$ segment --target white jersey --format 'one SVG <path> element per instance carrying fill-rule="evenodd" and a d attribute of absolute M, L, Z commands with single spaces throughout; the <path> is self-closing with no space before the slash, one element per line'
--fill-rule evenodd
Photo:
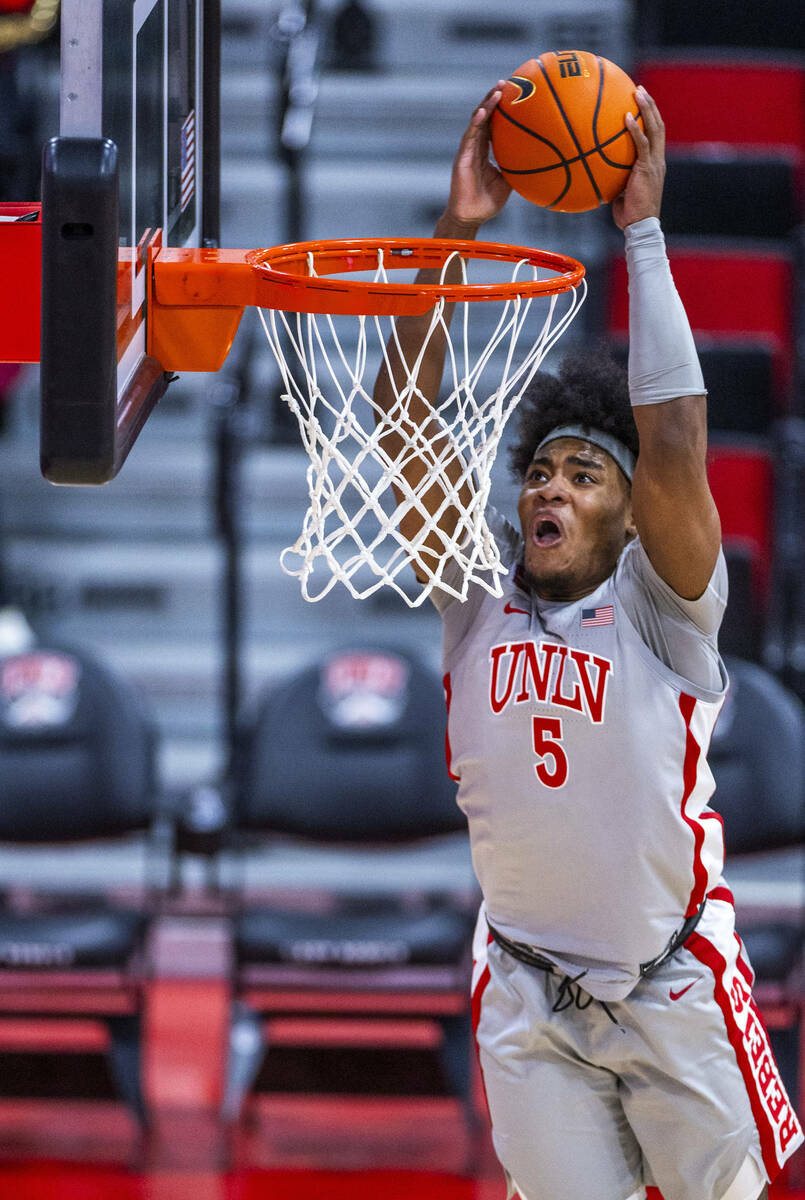
<path fill-rule="evenodd" d="M 531 595 L 519 566 L 523 544 L 514 529 L 494 513 L 487 514 L 505 560 L 512 564 L 500 599 L 475 586 L 465 604 L 436 595 L 444 626 L 443 658 L 448 709 L 449 769 L 459 782 L 458 801 L 468 818 L 473 860 L 490 922 L 511 939 L 532 945 L 573 977 L 584 971 L 584 990 L 600 1000 L 619 1000 L 628 995 L 638 980 L 640 963 L 654 959 L 721 878 L 724 850 L 721 820 L 706 804 L 715 787 L 705 756 L 728 681 L 715 642 L 726 601 L 726 570 L 722 554 L 705 595 L 695 602 L 679 598 L 655 573 L 638 539 L 626 546 L 612 575 L 589 595 L 573 603 L 546 603 Z"/>

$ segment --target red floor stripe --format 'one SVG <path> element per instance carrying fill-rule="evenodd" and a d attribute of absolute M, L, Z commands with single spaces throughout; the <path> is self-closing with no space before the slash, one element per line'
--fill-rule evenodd
<path fill-rule="evenodd" d="M 146 1176 L 137 1176 L 122 1170 L 45 1163 L 26 1166 L 0 1167 L 0 1196 L 23 1200 L 379 1200 L 485 1200 L 502 1199 L 504 1193 L 501 1181 L 479 1181 L 427 1172 L 405 1171 L 328 1172 L 324 1171 L 247 1171 L 223 1175 L 205 1172 L 160 1172 Z M 775 1186 L 771 1191 L 772 1200 L 805 1200 L 805 1191 L 787 1192 Z M 649 1200 L 660 1200 L 660 1194 L 649 1188 Z"/>
<path fill-rule="evenodd" d="M 160 1172 L 149 1176 L 134 1176 L 128 1172 L 55 1164 L 38 1164 L 28 1167 L 0 1168 L 0 1195 L 18 1200 L 292 1200 L 378 1200 L 476 1200 L 479 1194 L 474 1180 L 411 1171 L 331 1172 L 315 1171 L 247 1171 L 232 1175 L 217 1176 L 211 1173 Z"/>

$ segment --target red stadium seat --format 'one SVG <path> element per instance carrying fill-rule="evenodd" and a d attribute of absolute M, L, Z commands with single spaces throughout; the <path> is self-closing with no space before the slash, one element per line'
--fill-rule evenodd
<path fill-rule="evenodd" d="M 779 391 L 778 412 L 786 411 L 791 391 L 794 348 L 793 318 L 794 298 L 794 279 L 791 261 L 786 253 L 746 249 L 740 251 L 708 249 L 698 245 L 670 246 L 670 258 L 674 278 L 695 335 L 707 335 L 709 342 L 751 341 L 767 345 L 773 356 L 775 385 Z M 608 329 L 617 342 L 626 338 L 628 330 L 628 295 L 626 265 L 621 255 L 612 260 L 608 296 Z"/>
<path fill-rule="evenodd" d="M 789 60 L 731 56 L 727 58 L 710 55 L 706 58 L 682 56 L 648 58 L 636 69 L 636 76 L 657 102 L 665 123 L 669 154 L 668 188 L 664 211 L 666 227 L 672 231 L 763 238 L 787 238 L 805 215 L 805 67 Z"/>
<path fill-rule="evenodd" d="M 760 60 L 749 57 L 728 59 L 674 56 L 644 60 L 635 70 L 635 77 L 656 101 L 665 121 L 669 143 L 675 145 L 725 144 L 766 151 L 774 149 L 789 153 L 801 161 L 805 155 L 805 69 L 788 61 Z"/>
<path fill-rule="evenodd" d="M 723 543 L 729 578 L 729 600 L 719 636 L 721 652 L 760 662 L 763 657 L 771 605 L 774 558 L 774 473 L 771 453 L 745 442 L 711 443 L 708 458 L 708 477 L 721 519 Z"/>
<path fill-rule="evenodd" d="M 752 580 L 757 598 L 764 607 L 768 600 L 773 549 L 774 485 L 773 462 L 769 451 L 749 445 L 712 443 L 708 455 L 708 479 L 721 519 L 723 540 L 727 553 L 733 545 L 749 555 L 752 566 Z"/>

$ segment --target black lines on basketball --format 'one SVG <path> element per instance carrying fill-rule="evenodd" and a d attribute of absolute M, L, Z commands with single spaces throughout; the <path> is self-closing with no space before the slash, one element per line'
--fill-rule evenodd
<path fill-rule="evenodd" d="M 579 141 L 572 123 L 569 119 L 563 105 L 545 68 L 540 58 L 538 62 L 541 71 L 559 112 L 578 152 L 577 159 L 582 163 L 597 199 L 597 203 L 601 203 L 603 199 L 594 176 L 587 161 L 585 154 Z M 559 203 L 556 199 L 552 204 Z"/>
<path fill-rule="evenodd" d="M 633 160 L 621 162 L 611 158 L 604 152 L 604 148 L 609 145 L 624 138 L 629 140 L 626 144 L 633 145 L 628 129 L 624 129 L 623 131 L 601 143 L 595 146 L 602 159 L 607 165 L 615 169 L 630 170 L 633 164 Z"/>
<path fill-rule="evenodd" d="M 594 148 L 601 156 L 605 163 L 611 167 L 629 170 L 631 166 L 631 162 L 619 162 L 609 157 L 604 151 L 604 147 L 623 137 L 629 138 L 629 144 L 632 145 L 631 136 L 626 128 L 603 142 L 599 138 L 598 129 L 599 117 L 604 89 L 606 70 L 606 61 L 598 56 L 599 76 L 599 86 L 593 118 L 593 128 Z M 632 115 L 640 118 L 639 110 Z"/>
<path fill-rule="evenodd" d="M 550 147 L 557 155 L 558 160 L 562 160 L 564 156 L 556 144 L 532 128 L 515 118 L 507 111 L 499 110 L 498 115 L 525 133 L 530 137 L 535 139 Z"/>
<path fill-rule="evenodd" d="M 538 167 L 519 169 L 498 163 L 499 168 L 511 174 L 534 174 L 554 170 L 564 164 L 571 165 L 597 153 L 601 154 L 604 148 L 628 134 L 627 130 L 620 131 L 604 141 L 597 142 L 588 150 L 576 155 L 569 157 L 562 154 L 555 144 L 529 128 L 520 122 L 516 121 L 507 113 L 501 111 L 500 116 L 515 125 L 531 137 L 550 147 L 557 155 L 557 163 Z M 611 163 L 607 157 L 607 162 L 616 167 L 628 169 L 631 164 Z"/>
<path fill-rule="evenodd" d="M 595 149 L 600 151 L 598 132 L 598 125 L 605 78 L 605 73 L 603 63 L 599 56 L 597 62 L 599 72 L 598 81 L 598 85 L 593 115 L 592 128 Z"/>
<path fill-rule="evenodd" d="M 518 176 L 539 174 L 564 168 L 564 186 L 556 196 L 544 207 L 551 207 L 559 202 L 567 193 L 572 181 L 572 172 L 568 162 L 556 144 L 517 120 L 505 111 L 500 111 L 499 116 L 510 122 L 530 137 L 540 142 L 549 148 L 556 155 L 556 162 L 539 167 L 519 168 L 508 167 L 498 160 L 498 165 L 505 174 Z"/>

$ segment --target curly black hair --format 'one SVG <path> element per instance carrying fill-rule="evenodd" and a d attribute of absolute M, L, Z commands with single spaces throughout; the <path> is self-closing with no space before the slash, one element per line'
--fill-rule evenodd
<path fill-rule="evenodd" d="M 537 446 L 552 429 L 560 425 L 573 424 L 596 428 L 613 436 L 623 443 L 637 456 L 639 449 L 638 433 L 632 416 L 626 370 L 612 358 L 606 346 L 601 346 L 591 351 L 570 351 L 563 359 L 557 375 L 538 373 L 527 388 L 519 405 L 518 441 L 509 448 L 509 461 L 513 475 L 520 481 L 524 478 Z"/>

